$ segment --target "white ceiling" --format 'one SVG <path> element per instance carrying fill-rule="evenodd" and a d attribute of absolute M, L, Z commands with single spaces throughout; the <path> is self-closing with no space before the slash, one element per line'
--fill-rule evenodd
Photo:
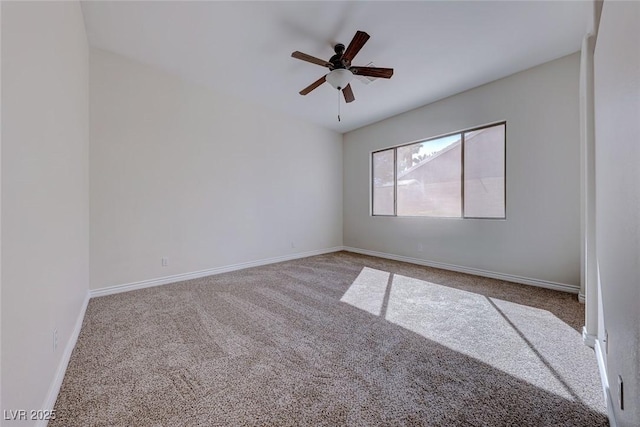
<path fill-rule="evenodd" d="M 389 1 L 315 2 L 162 2 L 158 1 L 112 2 L 84 2 L 82 6 L 90 44 L 161 68 L 212 88 L 340 132 L 345 132 L 503 77 L 579 50 L 589 22 L 591 1 L 438 1 L 406 2 Z M 296 50 L 327 60 L 332 56 L 334 43 L 348 44 L 357 30 L 367 31 L 371 38 L 353 61 L 353 65 L 365 65 L 372 62 L 379 67 L 391 67 L 396 70 L 391 80 L 379 79 L 368 85 L 355 81 L 351 84 L 357 101 L 347 105 L 341 99 L 342 121 L 337 121 L 337 91 L 326 83 L 305 97 L 297 93 L 328 71 L 323 67 L 291 58 L 291 53 Z"/>

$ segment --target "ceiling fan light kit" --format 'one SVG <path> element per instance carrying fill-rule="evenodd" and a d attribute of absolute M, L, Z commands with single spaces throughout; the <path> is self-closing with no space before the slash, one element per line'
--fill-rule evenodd
<path fill-rule="evenodd" d="M 333 69 L 330 73 L 326 75 L 326 81 L 337 90 L 341 90 L 345 88 L 349 84 L 353 77 L 353 73 L 346 69 Z"/>
<path fill-rule="evenodd" d="M 370 37 L 366 32 L 361 31 L 357 31 L 346 50 L 344 45 L 339 43 L 334 46 L 335 55 L 328 61 L 323 60 L 298 51 L 293 52 L 291 57 L 318 65 L 329 68 L 330 72 L 323 76 L 307 87 L 300 91 L 300 95 L 306 95 L 321 85 L 326 81 L 334 88 L 342 92 L 346 102 L 349 103 L 355 100 L 350 84 L 354 75 L 388 79 L 392 77 L 393 73 L 393 68 L 363 67 L 352 66 L 351 62 Z M 340 117 L 338 113 L 338 121 Z"/>

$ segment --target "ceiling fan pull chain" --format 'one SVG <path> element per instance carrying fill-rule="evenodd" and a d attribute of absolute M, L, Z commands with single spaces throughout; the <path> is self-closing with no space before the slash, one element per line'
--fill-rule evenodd
<path fill-rule="evenodd" d="M 340 113 L 340 90 L 336 91 L 338 92 L 338 122 L 342 121 L 341 120 Z"/>

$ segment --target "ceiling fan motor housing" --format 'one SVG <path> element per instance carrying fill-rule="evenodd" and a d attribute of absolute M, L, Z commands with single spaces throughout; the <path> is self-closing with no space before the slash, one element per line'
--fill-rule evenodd
<path fill-rule="evenodd" d="M 345 45 L 340 43 L 339 43 L 334 46 L 335 55 L 332 56 L 329 61 L 333 65 L 333 69 L 347 69 L 350 65 L 350 61 L 343 59 L 343 55 L 345 50 Z"/>

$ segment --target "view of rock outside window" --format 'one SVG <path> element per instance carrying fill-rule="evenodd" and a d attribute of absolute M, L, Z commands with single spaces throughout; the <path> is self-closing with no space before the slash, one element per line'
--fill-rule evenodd
<path fill-rule="evenodd" d="M 461 177 L 461 146 L 460 135 L 455 135 L 397 148 L 397 215 L 404 216 L 460 217 L 462 213 L 461 198 L 462 194 Z"/>
<path fill-rule="evenodd" d="M 485 218 L 505 218 L 505 123 L 501 124 L 389 149 L 373 153 L 373 215 Z"/>

